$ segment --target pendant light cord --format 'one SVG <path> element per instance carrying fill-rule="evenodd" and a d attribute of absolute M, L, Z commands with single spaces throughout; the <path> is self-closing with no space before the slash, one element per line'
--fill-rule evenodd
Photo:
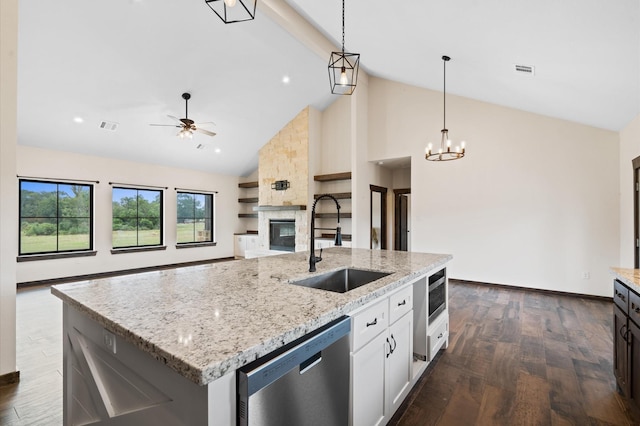
<path fill-rule="evenodd" d="M 446 129 L 446 64 L 447 60 L 443 60 L 443 129 Z"/>
<path fill-rule="evenodd" d="M 345 0 L 342 0 L 342 51 L 344 57 L 345 45 Z"/>

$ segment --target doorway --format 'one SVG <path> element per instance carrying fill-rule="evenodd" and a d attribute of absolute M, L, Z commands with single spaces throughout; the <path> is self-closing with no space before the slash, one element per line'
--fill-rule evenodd
<path fill-rule="evenodd" d="M 387 219 L 386 206 L 387 188 L 374 185 L 370 185 L 370 249 L 379 249 L 384 250 L 387 248 L 386 239 L 386 223 Z"/>
<path fill-rule="evenodd" d="M 395 220 L 394 227 L 394 249 L 401 251 L 410 251 L 410 240 L 409 236 L 410 228 L 410 216 L 411 188 L 404 188 L 402 189 L 394 189 Z"/>
<path fill-rule="evenodd" d="M 634 261 L 636 269 L 640 268 L 640 156 L 632 160 L 632 163 L 634 171 L 634 181 L 633 185 L 634 193 Z"/>

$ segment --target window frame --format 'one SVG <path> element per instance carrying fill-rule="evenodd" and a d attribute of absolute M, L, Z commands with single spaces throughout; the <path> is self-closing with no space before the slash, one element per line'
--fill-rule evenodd
<path fill-rule="evenodd" d="M 164 245 L 164 206 L 165 198 L 164 189 L 160 188 L 152 188 L 141 186 L 131 186 L 113 185 L 112 189 L 111 206 L 112 204 L 111 225 L 111 243 L 112 253 L 163 249 Z M 136 191 L 136 241 L 139 242 L 139 220 L 140 222 L 138 199 L 138 191 L 158 192 L 160 196 L 159 216 L 159 242 L 156 244 L 150 244 L 142 245 L 138 244 L 129 246 L 114 246 L 113 232 L 114 232 L 113 222 L 114 218 L 113 205 L 114 200 L 113 193 L 117 189 Z"/>
<path fill-rule="evenodd" d="M 18 185 L 19 209 L 18 214 L 18 259 L 26 260 L 29 258 L 51 258 L 64 257 L 68 255 L 76 255 L 83 256 L 87 253 L 94 251 L 95 216 L 94 211 L 94 184 L 85 181 L 83 182 L 72 180 L 55 180 L 23 178 L 18 178 Z M 23 213 L 22 186 L 24 182 L 56 185 L 56 214 L 55 218 L 56 224 L 56 251 L 47 251 L 22 253 L 22 219 L 35 219 L 39 217 L 23 217 Z M 75 185 L 89 188 L 89 217 L 89 244 L 88 248 L 59 250 L 60 225 L 60 220 L 65 218 L 60 216 L 59 205 L 60 200 L 59 195 L 59 185 Z M 54 219 L 53 217 L 47 218 L 42 217 L 39 219 Z M 86 218 L 74 217 L 77 219 L 84 219 Z"/>
<path fill-rule="evenodd" d="M 198 246 L 207 246 L 216 245 L 215 213 L 216 201 L 216 192 L 208 192 L 189 190 L 176 190 L 176 247 L 180 248 Z M 200 196 L 211 197 L 211 207 L 209 212 L 205 212 L 205 219 L 207 213 L 210 213 L 211 227 L 211 232 L 210 239 L 205 241 L 200 241 L 178 242 L 178 220 L 181 218 L 178 211 L 178 199 L 181 194 L 185 194 L 195 196 Z M 196 219 L 195 209 L 193 219 Z M 194 204 L 194 210 L 195 208 L 195 202 Z"/>

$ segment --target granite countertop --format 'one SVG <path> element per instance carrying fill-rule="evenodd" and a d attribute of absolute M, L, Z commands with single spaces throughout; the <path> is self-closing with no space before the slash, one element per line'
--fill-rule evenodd
<path fill-rule="evenodd" d="M 640 269 L 610 268 L 616 277 L 618 279 L 634 290 L 635 292 L 640 293 Z"/>
<path fill-rule="evenodd" d="M 204 385 L 272 351 L 442 265 L 452 259 L 451 255 L 341 248 L 331 248 L 323 250 L 323 261 L 317 264 L 316 275 L 347 266 L 394 273 L 377 281 L 342 294 L 292 285 L 287 282 L 308 277 L 308 252 L 302 252 L 252 259 L 223 262 L 52 286 L 51 292 L 63 301 L 197 384 Z"/>

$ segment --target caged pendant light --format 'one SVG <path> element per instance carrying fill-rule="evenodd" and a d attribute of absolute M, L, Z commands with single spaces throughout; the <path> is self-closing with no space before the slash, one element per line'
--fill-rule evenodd
<path fill-rule="evenodd" d="M 447 161 L 456 160 L 465 157 L 465 141 L 461 142 L 460 146 L 457 146 L 452 150 L 447 128 L 446 127 L 446 64 L 451 58 L 447 56 L 442 56 L 444 73 L 443 86 L 443 113 L 444 111 L 443 128 L 441 131 L 441 146 L 437 152 L 432 152 L 433 146 L 430 142 L 425 152 L 425 159 L 431 161 Z"/>
<path fill-rule="evenodd" d="M 328 69 L 329 74 L 331 91 L 333 94 L 346 95 L 351 95 L 354 91 L 356 87 L 359 65 L 360 54 L 356 53 L 349 53 L 345 52 L 345 2 L 342 0 L 342 50 L 339 52 L 332 52 L 330 58 Z"/>
<path fill-rule="evenodd" d="M 257 0 L 205 0 L 206 4 L 212 9 L 225 24 L 247 21 L 255 18 Z"/>

